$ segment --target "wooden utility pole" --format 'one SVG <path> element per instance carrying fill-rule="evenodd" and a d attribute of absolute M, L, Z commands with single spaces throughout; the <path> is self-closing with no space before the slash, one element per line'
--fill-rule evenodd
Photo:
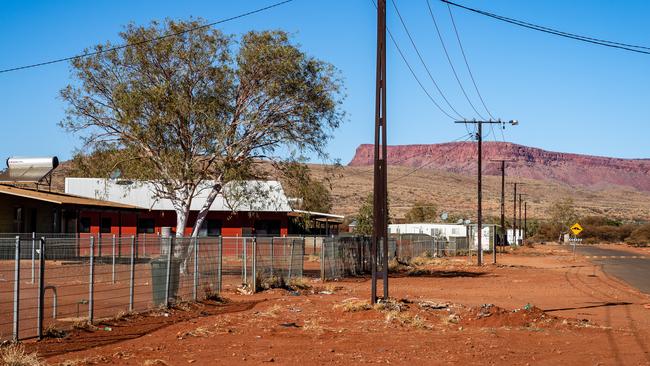
<path fill-rule="evenodd" d="M 464 120 L 462 121 L 455 121 L 455 123 L 472 124 L 477 125 L 477 134 L 476 136 L 478 144 L 478 154 L 477 158 L 478 162 L 477 177 L 478 177 L 477 184 L 477 230 L 476 234 L 478 239 L 477 242 L 477 263 L 479 266 L 483 264 L 482 239 L 482 124 L 505 124 L 500 120 L 493 121 L 493 120 L 482 121 L 476 120 Z M 513 125 L 517 125 L 519 123 L 515 120 L 508 122 Z"/>
<path fill-rule="evenodd" d="M 505 225 L 505 162 L 512 162 L 515 160 L 501 160 L 495 159 L 490 161 L 501 162 L 501 193 L 500 216 L 500 221 L 502 237 L 501 238 L 502 242 L 499 244 L 507 244 L 507 231 Z M 496 264 L 497 260 L 496 249 L 496 243 L 493 253 L 493 264 Z"/>
<path fill-rule="evenodd" d="M 388 299 L 388 232 L 387 227 L 388 223 L 387 206 L 387 166 L 386 157 L 387 153 L 386 138 L 386 10 L 386 0 L 379 0 L 377 10 L 377 48 L 376 71 L 375 134 L 374 159 L 373 224 L 373 234 L 371 248 L 371 269 L 372 273 L 371 296 L 371 303 L 375 304 L 377 300 L 378 261 L 379 259 L 378 250 L 380 243 L 382 247 L 381 255 L 384 299 Z"/>

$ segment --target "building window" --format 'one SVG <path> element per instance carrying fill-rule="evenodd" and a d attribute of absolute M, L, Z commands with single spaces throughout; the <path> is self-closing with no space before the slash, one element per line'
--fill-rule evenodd
<path fill-rule="evenodd" d="M 261 236 L 270 236 L 275 235 L 280 236 L 280 229 L 281 225 L 279 220 L 259 220 L 255 222 L 255 234 Z"/>
<path fill-rule="evenodd" d="M 101 220 L 100 229 L 100 233 L 111 233 L 112 224 L 111 219 L 110 217 L 102 217 Z"/>
<path fill-rule="evenodd" d="M 138 218 L 137 232 L 140 234 L 151 234 L 155 233 L 155 220 L 151 218 L 140 218 L 139 220 Z"/>
<path fill-rule="evenodd" d="M 89 217 L 83 217 L 79 219 L 79 225 L 78 232 L 81 233 L 90 233 L 91 227 L 91 221 Z"/>
<path fill-rule="evenodd" d="M 198 236 L 203 237 L 217 237 L 221 235 L 221 230 L 222 224 L 220 220 L 207 219 L 203 221 L 198 233 Z"/>

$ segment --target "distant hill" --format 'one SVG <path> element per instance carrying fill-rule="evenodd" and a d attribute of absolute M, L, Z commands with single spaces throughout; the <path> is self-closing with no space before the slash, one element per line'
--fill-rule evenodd
<path fill-rule="evenodd" d="M 650 159 L 624 159 L 554 152 L 510 143 L 498 142 L 485 142 L 483 146 L 484 166 L 484 175 L 500 175 L 500 164 L 488 161 L 492 159 L 510 159 L 516 161 L 508 163 L 507 176 L 512 177 L 559 182 L 573 186 L 580 186 L 598 189 L 605 189 L 615 187 L 629 187 L 646 192 L 650 192 Z M 476 174 L 476 143 L 470 142 L 419 145 L 400 145 L 387 147 L 388 164 L 393 166 L 418 167 L 462 174 Z M 354 157 L 348 165 L 356 167 L 373 165 L 373 145 L 365 144 L 359 146 Z"/>

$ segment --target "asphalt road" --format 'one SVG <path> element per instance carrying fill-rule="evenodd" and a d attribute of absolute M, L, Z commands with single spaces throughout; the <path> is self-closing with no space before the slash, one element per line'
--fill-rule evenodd
<path fill-rule="evenodd" d="M 650 251 L 645 254 L 638 254 L 620 250 L 611 249 L 607 249 L 591 246 L 577 246 L 577 254 L 584 255 L 588 259 L 594 263 L 602 266 L 603 271 L 620 279 L 626 282 L 630 285 L 647 294 L 650 294 Z"/>

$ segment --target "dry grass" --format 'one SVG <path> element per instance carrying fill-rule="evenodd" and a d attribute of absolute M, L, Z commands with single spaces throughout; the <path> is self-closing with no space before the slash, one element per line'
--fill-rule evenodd
<path fill-rule="evenodd" d="M 353 299 L 348 299 L 339 304 L 334 305 L 334 309 L 339 309 L 345 312 L 355 312 L 364 311 L 372 309 L 372 307 L 369 302 L 365 300 Z"/>
<path fill-rule="evenodd" d="M 62 338 L 66 335 L 65 331 L 59 329 L 53 324 L 51 324 L 44 330 L 43 335 L 46 338 Z"/>
<path fill-rule="evenodd" d="M 311 284 L 305 279 L 305 278 L 302 277 L 298 278 L 293 278 L 289 281 L 288 286 L 290 289 L 297 290 L 308 290 L 312 288 Z"/>
<path fill-rule="evenodd" d="M 396 323 L 402 326 L 410 327 L 416 329 L 430 329 L 431 327 L 426 321 L 417 314 L 413 315 L 413 314 L 407 312 L 395 311 L 387 311 L 385 319 L 387 323 Z"/>
<path fill-rule="evenodd" d="M 275 288 L 286 288 L 287 286 L 285 279 L 281 276 L 271 275 L 266 275 L 262 273 L 258 273 L 256 281 L 257 283 L 257 291 L 267 290 Z"/>
<path fill-rule="evenodd" d="M 75 320 L 72 325 L 73 329 L 89 331 L 93 331 L 97 329 L 97 327 L 95 326 L 87 320 Z"/>
<path fill-rule="evenodd" d="M 57 366 L 83 366 L 90 365 L 105 364 L 110 362 L 103 356 L 97 356 L 93 357 L 88 357 L 81 359 L 76 359 L 66 360 L 57 364 Z"/>
<path fill-rule="evenodd" d="M 26 353 L 23 345 L 19 343 L 11 343 L 11 344 L 4 346 L 0 349 L 0 360 L 2 361 L 2 365 L 9 366 L 38 366 L 45 364 L 38 358 L 36 353 Z"/>
<path fill-rule="evenodd" d="M 312 332 L 319 334 L 322 334 L 325 330 L 325 328 L 316 320 L 306 320 L 304 323 L 303 328 L 302 326 L 303 331 Z"/>
<path fill-rule="evenodd" d="M 264 311 L 257 313 L 258 316 L 268 317 L 275 318 L 277 317 L 279 312 L 283 310 L 282 306 L 278 305 L 279 304 L 274 304 L 274 305 Z"/>
<path fill-rule="evenodd" d="M 213 334 L 213 332 L 204 327 L 199 327 L 195 329 L 190 331 L 184 332 L 179 332 L 177 335 L 177 339 L 183 339 L 189 337 L 207 337 Z"/>

